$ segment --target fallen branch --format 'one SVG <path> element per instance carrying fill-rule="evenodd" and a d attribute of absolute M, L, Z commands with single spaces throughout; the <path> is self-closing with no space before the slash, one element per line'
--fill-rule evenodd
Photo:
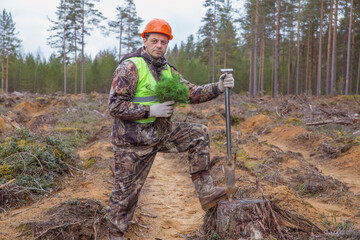
<path fill-rule="evenodd" d="M 177 234 L 178 236 L 182 238 L 187 239 L 187 237 L 178 233 Z"/>
<path fill-rule="evenodd" d="M 307 123 L 305 124 L 308 126 L 314 126 L 330 124 L 335 124 L 348 125 L 352 125 L 354 124 L 354 120 L 350 119 L 345 119 L 341 120 L 326 120 L 317 122 Z"/>
<path fill-rule="evenodd" d="M 157 218 L 157 216 L 152 215 L 142 212 L 140 214 L 147 217 L 153 218 Z"/>
<path fill-rule="evenodd" d="M 136 218 L 132 221 L 130 222 L 133 224 L 139 225 L 138 226 L 143 228 L 149 230 L 149 227 L 148 227 L 144 225 L 139 223 L 137 219 Z"/>
<path fill-rule="evenodd" d="M 45 231 L 39 235 L 33 238 L 34 240 L 38 239 L 42 236 L 48 232 L 48 231 L 57 229 L 67 226 L 79 224 L 84 222 L 87 220 L 82 220 L 84 221 L 81 221 L 73 223 L 67 223 L 60 225 L 59 225 L 49 228 Z"/>
<path fill-rule="evenodd" d="M 13 181 L 14 183 L 16 179 L 13 179 L 4 184 L 0 186 L 0 190 L 1 189 L 13 183 Z"/>
<path fill-rule="evenodd" d="M 5 218 L 0 218 L 0 220 L 4 221 L 8 219 L 12 218 L 12 217 L 25 212 L 37 207 L 37 206 L 42 199 L 41 199 L 38 201 L 32 206 L 28 208 L 18 212 L 14 213 L 9 216 Z"/>
<path fill-rule="evenodd" d="M 106 115 L 96 110 L 93 110 L 94 112 L 98 114 L 102 117 L 104 118 L 105 116 Z"/>
<path fill-rule="evenodd" d="M 59 161 L 64 164 L 70 168 L 70 169 L 74 169 L 75 170 L 84 173 L 82 174 L 86 174 L 91 175 L 91 174 L 85 171 L 75 167 L 61 160 Z"/>
<path fill-rule="evenodd" d="M 280 115 L 278 111 L 278 109 L 279 108 L 275 107 L 276 113 L 278 116 L 279 117 L 281 118 L 284 117 Z"/>

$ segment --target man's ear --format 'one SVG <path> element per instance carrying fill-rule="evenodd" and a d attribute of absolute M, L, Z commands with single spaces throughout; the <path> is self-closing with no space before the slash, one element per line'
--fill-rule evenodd
<path fill-rule="evenodd" d="M 145 44 L 145 43 L 147 39 L 145 38 L 142 39 L 144 44 Z"/>

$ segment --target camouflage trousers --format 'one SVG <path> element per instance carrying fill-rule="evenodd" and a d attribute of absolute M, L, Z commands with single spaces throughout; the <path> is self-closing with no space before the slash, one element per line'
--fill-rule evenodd
<path fill-rule="evenodd" d="M 114 232 L 126 232 L 133 217 L 138 200 L 140 192 L 147 177 L 157 152 L 171 153 L 188 152 L 188 159 L 190 170 L 190 174 L 192 174 L 206 170 L 209 170 L 210 156 L 210 142 L 208 129 L 205 125 L 190 123 L 175 123 L 172 123 L 171 130 L 166 133 L 157 144 L 152 146 L 130 147 L 114 147 L 115 165 L 115 175 L 114 186 L 108 204 L 108 217 L 109 231 Z"/>

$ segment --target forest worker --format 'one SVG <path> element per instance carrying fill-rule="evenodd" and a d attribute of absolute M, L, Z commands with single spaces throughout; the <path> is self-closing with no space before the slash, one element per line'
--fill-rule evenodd
<path fill-rule="evenodd" d="M 114 187 L 109 200 L 108 211 L 109 239 L 122 239 L 129 226 L 135 210 L 140 192 L 152 165 L 157 152 L 174 153 L 187 151 L 191 177 L 203 209 L 206 210 L 216 205 L 218 201 L 226 197 L 225 188 L 215 187 L 209 172 L 210 144 L 208 129 L 205 125 L 183 122 L 172 122 L 165 132 L 159 132 L 159 119 L 169 117 L 173 114 L 174 102 L 170 101 L 161 103 L 157 101 L 153 91 L 148 89 L 149 84 L 156 84 L 162 74 L 172 75 L 179 74 L 174 67 L 169 64 L 164 56 L 169 42 L 173 37 L 170 25 L 166 21 L 159 19 L 153 19 L 146 26 L 142 34 L 143 46 L 133 53 L 125 55 L 121 60 L 113 75 L 112 85 L 109 96 L 109 110 L 114 119 L 112 130 L 111 141 L 114 146 L 115 170 Z M 225 88 L 233 88 L 234 80 L 231 74 L 221 76 L 219 82 L 198 86 L 193 84 L 181 77 L 181 82 L 185 84 L 189 91 L 189 103 L 202 103 L 215 98 L 224 92 Z"/>

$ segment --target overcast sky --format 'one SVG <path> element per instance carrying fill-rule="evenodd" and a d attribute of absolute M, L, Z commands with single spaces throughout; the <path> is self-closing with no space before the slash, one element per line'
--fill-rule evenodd
<path fill-rule="evenodd" d="M 22 53 L 35 53 L 40 49 L 43 56 L 47 59 L 55 49 L 51 49 L 45 42 L 49 34 L 50 23 L 46 17 L 55 20 L 56 18 L 55 12 L 60 0 L 1 0 L 1 11 L 4 9 L 12 14 L 13 21 L 16 23 L 16 29 L 18 36 L 22 41 Z M 203 6 L 204 0 L 134 0 L 136 7 L 138 16 L 142 18 L 144 22 L 140 29 L 142 31 L 146 23 L 154 18 L 161 18 L 167 21 L 172 28 L 174 39 L 170 42 L 169 47 L 171 48 L 176 44 L 180 45 L 181 41 L 186 42 L 188 36 L 192 34 L 196 35 L 199 28 L 202 24 L 201 20 L 205 14 L 205 9 Z M 90 36 L 86 36 L 86 43 L 85 52 L 93 57 L 101 50 L 118 47 L 118 42 L 114 35 L 105 37 L 98 31 L 94 30 Z M 115 20 L 116 16 L 116 7 L 123 4 L 124 0 L 101 0 L 94 5 L 109 20 Z"/>

